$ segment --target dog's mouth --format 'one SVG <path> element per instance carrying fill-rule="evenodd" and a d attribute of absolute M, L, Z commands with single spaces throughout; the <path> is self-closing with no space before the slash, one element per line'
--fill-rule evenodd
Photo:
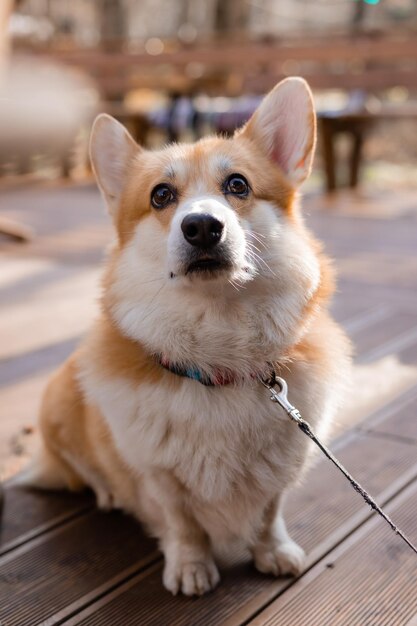
<path fill-rule="evenodd" d="M 202 258 L 192 262 L 187 266 L 185 273 L 186 275 L 195 274 L 202 274 L 208 276 L 217 274 L 222 271 L 230 269 L 230 263 L 226 261 L 212 258 L 206 258 Z"/>

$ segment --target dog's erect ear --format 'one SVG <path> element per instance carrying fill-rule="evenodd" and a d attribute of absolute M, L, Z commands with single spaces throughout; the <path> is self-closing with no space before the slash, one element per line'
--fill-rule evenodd
<path fill-rule="evenodd" d="M 107 114 L 101 114 L 96 119 L 93 125 L 90 140 L 90 157 L 94 173 L 98 184 L 104 196 L 111 214 L 117 209 L 124 184 L 129 163 L 135 154 L 139 152 L 140 148 L 133 139 L 123 125 Z"/>
<path fill-rule="evenodd" d="M 310 88 L 303 78 L 293 77 L 282 81 L 267 95 L 241 132 L 243 136 L 249 137 L 259 145 L 282 170 L 291 183 L 297 186 L 303 182 L 310 173 L 314 152 L 316 137 L 316 121 L 312 96 Z"/>

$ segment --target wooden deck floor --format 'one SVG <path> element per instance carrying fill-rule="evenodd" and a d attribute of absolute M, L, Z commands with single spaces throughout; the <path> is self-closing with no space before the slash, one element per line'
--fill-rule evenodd
<path fill-rule="evenodd" d="M 214 593 L 199 599 L 173 598 L 161 587 L 161 558 L 153 541 L 147 539 L 136 522 L 120 513 L 98 513 L 90 496 L 30 493 L 8 487 L 0 532 L 0 626 L 71 625 L 94 626 L 179 625 L 221 625 L 346 626 L 361 625 L 411 626 L 417 623 L 417 557 L 365 505 L 333 467 L 323 459 L 310 473 L 304 485 L 292 494 L 287 506 L 290 531 L 309 553 L 307 571 L 298 579 L 275 579 L 258 574 L 244 558 L 222 570 L 222 583 Z M 364 197 L 343 194 L 330 201 L 318 196 L 305 198 L 307 220 L 335 258 L 341 279 L 332 310 L 353 338 L 357 350 L 354 389 L 340 418 L 332 449 L 416 544 L 417 538 L 417 198 L 407 194 Z M 39 397 L 48 374 L 70 352 L 94 314 L 100 259 L 110 231 L 93 186 L 64 187 L 46 184 L 0 191 L 0 212 L 12 218 L 25 220 L 37 229 L 38 237 L 27 247 L 0 243 L 0 473 L 5 479 L 19 469 L 31 450 Z"/>

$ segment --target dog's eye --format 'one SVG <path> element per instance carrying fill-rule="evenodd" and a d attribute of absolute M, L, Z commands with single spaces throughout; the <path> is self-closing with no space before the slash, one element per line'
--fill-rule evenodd
<path fill-rule="evenodd" d="M 172 188 L 165 184 L 159 184 L 152 190 L 151 195 L 151 203 L 154 208 L 158 209 L 162 209 L 175 200 L 175 194 Z"/>
<path fill-rule="evenodd" d="M 225 183 L 224 189 L 226 194 L 230 194 L 235 195 L 240 197 L 244 197 L 248 195 L 250 188 L 248 183 L 246 179 L 243 175 L 235 173 L 229 176 Z"/>

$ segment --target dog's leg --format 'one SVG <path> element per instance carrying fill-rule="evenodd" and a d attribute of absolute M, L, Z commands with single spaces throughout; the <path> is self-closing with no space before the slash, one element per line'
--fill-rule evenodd
<path fill-rule="evenodd" d="M 287 531 L 282 512 L 283 498 L 282 494 L 275 498 L 270 503 L 265 510 L 262 528 L 258 536 L 257 540 L 251 548 L 256 568 L 263 573 L 271 573 L 277 576 L 280 575 L 290 574 L 297 575 L 302 571 L 305 560 L 305 554 L 301 547 L 291 539 Z"/>
<path fill-rule="evenodd" d="M 157 532 L 165 559 L 165 565 L 163 575 L 164 586 L 175 595 L 180 589 L 186 596 L 202 595 L 215 587 L 220 579 L 219 574 L 211 553 L 210 542 L 208 536 L 194 518 L 187 506 L 184 489 L 175 478 L 168 471 L 157 471 L 145 479 L 145 488 L 152 501 L 157 503 L 163 518 L 163 523 L 152 524 L 152 519 L 150 525 Z"/>
<path fill-rule="evenodd" d="M 39 489 L 54 490 L 68 489 L 71 491 L 82 491 L 86 486 L 81 477 L 73 471 L 71 467 L 57 455 L 47 449 L 43 442 L 40 442 L 39 447 L 34 457 L 28 465 L 22 472 L 12 479 L 12 484 L 23 487 L 31 487 Z"/>

